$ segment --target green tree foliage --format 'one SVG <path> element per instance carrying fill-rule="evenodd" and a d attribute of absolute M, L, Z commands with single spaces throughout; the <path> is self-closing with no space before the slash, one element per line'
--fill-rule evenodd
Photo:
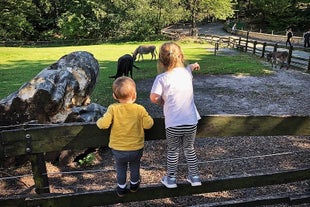
<path fill-rule="evenodd" d="M 115 0 L 106 7 L 109 8 L 108 15 L 107 19 L 112 23 L 110 28 L 115 32 L 111 34 L 120 38 L 125 38 L 131 40 L 147 40 L 151 37 L 159 34 L 161 28 L 175 22 L 181 21 L 184 13 L 184 8 L 180 7 L 180 0 L 129 0 L 125 1 L 121 0 Z"/>
<path fill-rule="evenodd" d="M 238 0 L 236 7 L 241 18 L 246 19 L 248 24 L 252 27 L 246 29 L 261 29 L 266 32 L 273 30 L 276 31 L 281 31 L 283 32 L 289 27 L 293 28 L 293 31 L 305 31 L 310 23 L 310 0 L 300 0 L 302 1 L 294 0 Z"/>
<path fill-rule="evenodd" d="M 101 31 L 100 22 L 107 16 L 106 9 L 105 5 L 101 3 L 103 1 L 97 0 L 63 0 L 65 11 L 61 13 L 57 21 L 57 25 L 59 29 L 60 36 L 67 39 L 93 38 L 102 38 Z"/>
<path fill-rule="evenodd" d="M 32 34 L 29 38 L 34 40 L 39 39 L 45 39 L 49 37 L 56 26 L 58 10 L 60 6 L 60 2 L 57 0 L 53 1 L 45 0 L 32 0 L 31 9 L 32 10 L 25 10 L 26 13 L 27 11 L 27 19 L 29 23 L 33 26 L 34 30 Z"/>
<path fill-rule="evenodd" d="M 64 39 L 83 39 L 88 38 L 109 40 L 113 39 L 136 40 L 148 40 L 159 35 L 162 28 L 180 22 L 189 22 L 194 30 L 199 22 L 206 20 L 215 19 L 224 20 L 233 16 L 235 8 L 238 10 L 238 14 L 242 15 L 249 19 L 251 24 L 270 29 L 277 28 L 282 30 L 286 27 L 300 28 L 304 29 L 305 25 L 309 25 L 309 15 L 310 7 L 309 0 L 303 0 L 299 1 L 295 0 L 107 0 L 105 1 L 99 0 L 0 0 L 0 10 L 2 15 L 0 25 L 0 40 L 48 40 L 61 38 Z"/>
<path fill-rule="evenodd" d="M 289 27 L 291 20 L 292 19 L 287 17 L 292 17 L 294 14 L 294 7 L 293 9 L 289 3 L 288 5 L 288 0 L 252 0 L 251 14 L 253 18 L 253 22 L 254 22 L 262 28 L 267 27 L 274 28 L 278 27 L 283 28 Z"/>
<path fill-rule="evenodd" d="M 14 40 L 18 40 L 25 39 L 25 37 L 29 37 L 34 31 L 34 29 L 32 25 L 27 19 L 29 13 L 28 12 L 32 10 L 33 6 L 31 3 L 31 0 L 20 1 L 8 0 L 0 0 L 0 11 L 1 15 L 0 28 L 0 36 L 2 40 L 7 40 L 9 39 Z"/>
<path fill-rule="evenodd" d="M 197 27 L 196 26 L 196 22 L 199 22 L 205 19 L 209 19 L 216 18 L 214 19 L 224 20 L 229 17 L 232 17 L 234 13 L 233 8 L 233 3 L 229 0 L 185 0 L 184 3 L 189 13 L 189 18 L 193 28 Z"/>
<path fill-rule="evenodd" d="M 1 4 L 0 9 L 2 13 L 2 18 L 0 32 L 0 39 L 5 40 L 11 39 L 20 40 L 44 40 L 57 38 L 70 39 L 91 38 L 110 39 L 112 38 L 132 40 L 147 40 L 159 34 L 161 29 L 166 26 L 181 21 L 188 21 L 190 14 L 187 8 L 193 8 L 195 22 L 200 21 L 204 18 L 213 16 L 217 18 L 231 15 L 229 10 L 227 15 L 224 10 L 215 10 L 220 7 L 213 7 L 213 0 L 204 1 L 200 1 L 192 7 L 191 5 L 195 1 L 173 0 L 109 0 L 107 1 L 97 0 L 27 0 L 23 1 L 15 0 L 0 0 Z M 217 0 L 217 6 L 228 2 L 231 0 Z M 222 7 L 227 8 L 224 4 Z"/>

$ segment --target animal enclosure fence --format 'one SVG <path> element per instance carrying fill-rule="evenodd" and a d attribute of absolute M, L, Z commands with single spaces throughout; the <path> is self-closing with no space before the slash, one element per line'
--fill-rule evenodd
<path fill-rule="evenodd" d="M 223 36 L 204 34 L 199 34 L 198 39 L 204 40 L 211 43 L 215 45 L 214 54 L 216 54 L 220 46 L 234 48 L 244 52 L 248 52 L 258 56 L 264 58 L 268 52 L 277 51 L 278 49 L 282 51 L 288 51 L 289 55 L 288 62 L 293 68 L 307 72 L 310 72 L 310 53 L 309 49 L 307 49 L 300 47 L 288 47 L 274 43 L 270 42 L 253 40 L 249 39 L 249 31 L 248 31 L 245 38 L 240 36 L 239 37 L 233 36 Z M 177 40 L 181 39 L 185 35 L 177 30 L 171 30 L 169 27 L 162 30 L 162 34 L 172 39 L 173 40 Z"/>
<path fill-rule="evenodd" d="M 0 205 L 11 207 L 38 206 L 42 207 L 71 206 L 81 207 L 112 204 L 121 202 L 142 201 L 163 198 L 229 190 L 280 184 L 309 180 L 310 178 L 310 168 L 306 165 L 300 168 L 281 170 L 277 172 L 231 176 L 217 179 L 203 180 L 203 185 L 199 187 L 188 188 L 188 184 L 182 183 L 178 184 L 178 188 L 173 190 L 167 189 L 161 185 L 150 185 L 141 188 L 137 194 L 129 194 L 122 198 L 118 198 L 113 190 L 109 190 L 69 193 L 50 193 L 49 180 L 46 170 L 45 153 L 70 149 L 75 150 L 84 149 L 88 147 L 106 147 L 108 143 L 109 130 L 99 130 L 95 123 L 71 123 L 69 124 L 45 125 L 26 125 L 5 127 L 1 127 L 0 136 L 1 141 L 0 148 L 0 153 L 1 165 L 8 158 L 23 155 L 28 156 L 32 166 L 32 173 L 35 185 L 37 195 L 22 195 L 0 198 Z M 228 136 L 273 136 L 294 135 L 299 136 L 310 135 L 310 117 L 306 116 L 206 116 L 201 119 L 198 125 L 197 138 L 205 138 L 215 136 L 223 137 Z M 253 201 L 244 201 L 239 204 L 244 205 L 249 204 L 254 205 L 280 203 L 285 203 L 294 204 L 310 202 L 310 195 L 306 193 L 297 195 L 280 195 Z M 150 130 L 146 130 L 146 141 L 165 139 L 165 134 L 164 119 L 156 118 L 153 126 Z M 222 206 L 227 206 L 227 204 L 222 203 Z"/>
<path fill-rule="evenodd" d="M 247 52 L 265 59 L 267 52 L 282 51 L 286 51 L 289 53 L 288 64 L 294 68 L 306 72 L 310 72 L 310 51 L 306 49 L 298 47 L 292 48 L 294 47 L 287 47 L 273 43 L 254 40 L 249 40 L 249 38 L 238 37 L 224 37 L 212 35 L 202 35 L 198 37 L 211 43 L 215 45 L 215 55 L 217 52 L 219 47 L 221 46 L 225 47 L 229 47 L 237 49 L 243 52 Z"/>

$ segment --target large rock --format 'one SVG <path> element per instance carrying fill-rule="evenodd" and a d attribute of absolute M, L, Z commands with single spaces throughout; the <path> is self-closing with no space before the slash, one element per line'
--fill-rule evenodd
<path fill-rule="evenodd" d="M 77 111 L 83 111 L 84 115 L 83 120 L 95 120 L 91 117 L 85 117 L 85 108 L 90 102 L 90 96 L 95 86 L 99 72 L 99 64 L 92 54 L 84 51 L 77 51 L 64 56 L 55 63 L 44 69 L 30 81 L 26 83 L 17 91 L 0 101 L 0 125 L 13 125 L 33 121 L 37 123 L 61 123 L 69 120 L 74 121 L 74 117 L 76 117 L 81 121 L 81 116 L 77 116 Z M 93 113 L 86 113 L 98 117 L 97 111 L 101 115 L 105 109 L 98 105 L 89 108 L 94 108 L 97 110 Z M 77 109 L 74 107 L 80 107 Z"/>

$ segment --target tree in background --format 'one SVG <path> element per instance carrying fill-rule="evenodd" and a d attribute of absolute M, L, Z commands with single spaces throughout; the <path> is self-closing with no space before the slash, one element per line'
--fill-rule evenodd
<path fill-rule="evenodd" d="M 196 26 L 196 22 L 208 17 L 222 18 L 223 19 L 230 15 L 233 11 L 228 9 L 230 0 L 219 0 L 215 1 L 211 0 L 204 1 L 200 0 L 113 0 L 106 1 L 98 0 L 28 0 L 24 1 L 14 0 L 1 0 L 0 10 L 3 14 L 1 23 L 0 34 L 0 40 L 6 40 L 10 39 L 17 40 L 47 40 L 59 38 L 66 39 L 73 39 L 77 40 L 82 38 L 115 39 L 138 40 L 146 40 L 159 35 L 162 28 L 181 21 L 185 22 L 190 20 L 194 29 Z"/>
<path fill-rule="evenodd" d="M 252 5 L 250 10 L 252 19 L 252 23 L 263 29 L 282 28 L 287 28 L 292 26 L 293 22 L 294 22 L 292 18 L 295 13 L 295 9 L 289 0 L 279 0 L 275 1 L 265 0 L 252 0 Z"/>
<path fill-rule="evenodd" d="M 2 40 L 9 40 L 7 39 L 15 40 L 22 40 L 33 34 L 34 30 L 34 28 L 32 24 L 27 19 L 29 15 L 29 11 L 33 10 L 33 6 L 31 0 L 19 1 L 18 2 L 11 0 L 0 0 L 0 11 L 1 15 L 0 28 L 0 36 Z"/>
<path fill-rule="evenodd" d="M 57 22 L 59 13 L 61 13 L 63 8 L 61 7 L 62 3 L 60 0 L 48 1 L 50 0 L 32 0 L 31 3 L 31 9 L 26 9 L 23 11 L 27 12 L 27 19 L 34 29 L 34 31 L 28 38 L 32 40 L 41 39 L 49 39 L 53 38 L 54 31 L 57 27 Z"/>
<path fill-rule="evenodd" d="M 109 9 L 108 14 L 108 19 L 113 22 L 114 30 L 114 36 L 124 39 L 131 40 L 148 40 L 152 37 L 156 36 L 160 34 L 160 30 L 167 25 L 179 22 L 183 18 L 184 14 L 184 8 L 180 4 L 180 0 L 128 0 L 125 2 L 122 0 L 114 0 L 113 2 L 111 1 L 107 7 Z"/>
<path fill-rule="evenodd" d="M 242 21 L 248 23 L 251 27 L 277 31 L 282 31 L 289 26 L 293 28 L 293 31 L 300 30 L 305 31 L 309 28 L 310 5 L 309 0 L 199 0 L 111 0 L 104 1 L 97 0 L 0 0 L 0 10 L 2 15 L 0 25 L 0 40 L 37 40 L 66 39 L 84 39 L 89 38 L 94 39 L 113 40 L 149 40 L 158 37 L 162 28 L 180 22 L 187 22 L 191 24 L 192 31 L 196 30 L 197 24 L 207 19 L 215 19 L 224 20 L 232 17 L 234 13 L 235 8 L 238 12 L 237 18 L 243 17 Z"/>
<path fill-rule="evenodd" d="M 183 5 L 181 0 L 154 0 L 152 5 L 154 13 L 156 14 L 157 21 L 156 32 L 159 33 L 161 29 L 169 25 L 174 24 L 175 24 L 186 19 L 186 9 Z"/>
<path fill-rule="evenodd" d="M 309 0 L 244 0 L 238 0 L 236 5 L 236 9 L 238 12 L 239 21 L 245 22 L 248 27 L 244 29 L 255 30 L 260 30 L 264 32 L 277 31 L 283 33 L 290 26 L 295 32 L 298 31 L 300 32 L 306 30 L 310 22 L 310 4 Z"/>
<path fill-rule="evenodd" d="M 210 0 L 184 0 L 183 2 L 185 6 L 184 6 L 188 12 L 188 16 L 191 24 L 191 28 L 194 30 L 197 26 L 197 22 L 200 22 L 206 19 L 215 19 L 224 20 L 234 15 L 233 5 L 234 5 L 231 0 L 216 0 L 218 1 Z"/>
<path fill-rule="evenodd" d="M 71 39 L 92 38 L 102 38 L 102 29 L 100 24 L 107 15 L 106 10 L 106 6 L 99 0 L 80 0 L 78 1 L 62 0 L 64 4 L 63 3 L 64 12 L 62 12 L 57 20 L 57 25 L 59 29 L 59 32 L 62 37 L 66 39 Z"/>

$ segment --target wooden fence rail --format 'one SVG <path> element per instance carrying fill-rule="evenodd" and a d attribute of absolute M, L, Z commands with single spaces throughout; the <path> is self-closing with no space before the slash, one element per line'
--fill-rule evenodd
<path fill-rule="evenodd" d="M 28 155 L 31 163 L 37 195 L 33 196 L 15 196 L 11 198 L 0 198 L 0 205 L 9 207 L 18 206 L 37 206 L 44 207 L 73 206 L 80 207 L 110 204 L 122 202 L 137 201 L 176 196 L 189 195 L 196 193 L 203 193 L 234 189 L 280 184 L 310 179 L 310 168 L 289 170 L 271 174 L 251 175 L 240 177 L 231 177 L 222 179 L 203 181 L 202 187 L 188 188 L 186 183 L 181 183 L 176 190 L 166 189 L 161 185 L 148 186 L 140 190 L 138 194 L 132 194 L 120 200 L 111 190 L 106 191 L 90 192 L 67 194 L 51 194 L 49 190 L 49 183 L 46 170 L 44 153 L 69 149 L 84 149 L 90 147 L 108 146 L 109 130 L 99 130 L 94 123 L 71 123 L 69 124 L 45 125 L 23 125 L 11 128 L 7 127 L 0 128 L 0 156 L 1 164 L 6 158 L 22 155 Z M 230 136 L 249 136 L 306 135 L 310 135 L 310 116 L 236 116 L 206 116 L 201 119 L 198 126 L 197 138 L 203 138 L 215 136 L 221 137 Z M 165 139 L 164 119 L 159 118 L 154 120 L 155 124 L 150 130 L 146 130 L 146 141 L 150 140 Z M 309 195 L 301 199 L 297 199 L 301 202 L 309 202 Z"/>
<path fill-rule="evenodd" d="M 205 40 L 210 43 L 215 44 L 215 48 L 221 46 L 234 48 L 244 52 L 248 52 L 258 56 L 264 58 L 268 52 L 276 51 L 280 49 L 282 51 L 288 51 L 289 53 L 288 63 L 295 68 L 306 72 L 310 72 L 310 51 L 302 48 L 285 47 L 277 44 L 278 43 L 271 43 L 254 40 L 249 40 L 248 38 L 238 37 L 224 37 L 213 35 L 202 35 L 198 38 Z M 301 52 L 309 56 L 303 57 L 301 56 Z"/>
<path fill-rule="evenodd" d="M 190 195 L 231 190 L 254 187 L 258 187 L 272 185 L 281 184 L 310 179 L 310 168 L 307 169 L 302 169 L 278 172 L 279 173 L 241 176 L 233 176 L 221 179 L 203 181 L 201 186 L 190 188 L 188 183 L 178 183 L 178 188 L 174 189 L 168 189 L 162 185 L 152 185 L 140 188 L 138 193 L 127 194 L 124 198 L 119 198 L 113 190 L 78 193 L 62 194 L 45 194 L 29 197 L 22 196 L 13 198 L 0 199 L 0 206 L 11 207 L 59 207 L 63 206 L 67 207 L 87 207 L 98 206 L 128 202 L 141 201 L 164 198 Z M 272 198 L 271 200 L 255 201 L 254 204 L 249 205 L 245 205 L 245 203 L 234 205 L 237 206 L 255 206 L 265 204 L 265 205 L 282 203 L 295 204 L 309 202 L 310 195 L 304 194 L 299 195 L 294 195 L 277 197 L 277 199 Z M 216 205 L 219 206 L 229 206 L 227 205 Z"/>

